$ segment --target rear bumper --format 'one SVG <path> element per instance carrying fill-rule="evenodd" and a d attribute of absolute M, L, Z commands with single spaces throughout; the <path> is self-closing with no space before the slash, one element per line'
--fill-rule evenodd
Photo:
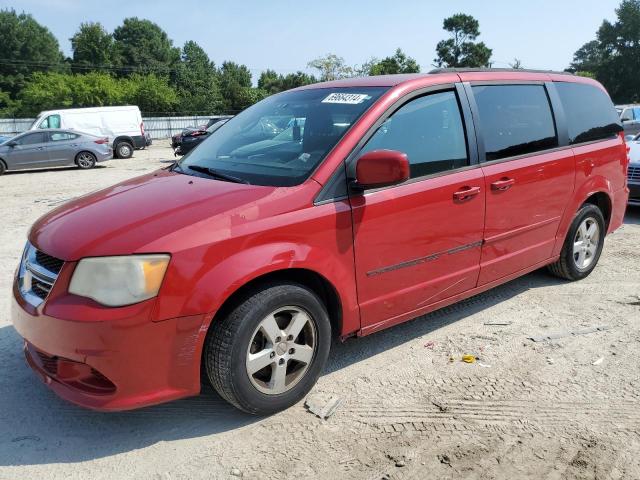
<path fill-rule="evenodd" d="M 113 158 L 113 150 L 109 149 L 109 151 L 107 152 L 103 152 L 97 153 L 97 161 L 100 162 L 110 160 Z"/>
<path fill-rule="evenodd" d="M 12 306 L 12 320 L 17 331 L 25 340 L 25 355 L 28 363 L 43 381 L 59 396 L 75 404 L 97 410 L 110 411 L 125 410 L 151 405 L 198 394 L 200 390 L 200 360 L 204 315 L 178 318 L 159 322 L 150 322 L 149 317 L 154 301 L 145 302 L 131 314 L 132 310 L 126 310 L 127 314 L 118 316 L 118 309 L 113 309 L 114 320 L 100 321 L 79 321 L 60 319 L 46 314 L 46 303 L 36 309 L 25 303 L 15 285 Z"/>
<path fill-rule="evenodd" d="M 133 145 L 135 149 L 140 149 L 144 148 L 148 145 L 146 136 L 140 135 L 136 136 L 132 136 Z"/>

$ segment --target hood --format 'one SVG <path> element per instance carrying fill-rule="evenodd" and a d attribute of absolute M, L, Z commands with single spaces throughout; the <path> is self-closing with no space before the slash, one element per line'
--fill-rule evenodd
<path fill-rule="evenodd" d="M 40 250 L 68 262 L 91 256 L 123 255 L 137 253 L 169 253 L 192 246 L 191 242 L 210 242 L 232 238 L 235 229 L 247 223 L 296 209 L 309 197 L 297 194 L 305 185 L 287 188 L 239 184 L 192 176 L 162 170 L 130 180 L 76 199 L 48 213 L 35 223 L 29 235 L 30 241 Z"/>

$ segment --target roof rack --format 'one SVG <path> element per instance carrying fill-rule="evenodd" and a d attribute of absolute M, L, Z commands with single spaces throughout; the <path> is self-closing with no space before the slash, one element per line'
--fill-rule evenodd
<path fill-rule="evenodd" d="M 570 72 L 562 71 L 528 69 L 501 68 L 437 68 L 428 72 L 429 74 L 452 73 L 481 72 L 514 72 L 535 73 L 556 74 L 569 75 L 573 76 L 574 74 Z"/>

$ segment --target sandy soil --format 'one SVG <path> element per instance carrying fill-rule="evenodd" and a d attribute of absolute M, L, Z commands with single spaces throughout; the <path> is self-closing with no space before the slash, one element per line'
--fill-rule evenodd
<path fill-rule="evenodd" d="M 208 389 L 199 397 L 126 413 L 102 414 L 80 409 L 58 399 L 26 368 L 21 352 L 21 341 L 9 322 L 10 283 L 30 224 L 44 212 L 73 197 L 165 165 L 172 153 L 164 143 L 125 160 L 113 160 L 90 172 L 74 170 L 16 173 L 0 178 L 1 225 L 0 240 L 0 479 L 100 479 L 323 478 L 381 479 L 464 478 L 609 479 L 640 478 L 640 348 L 640 209 L 629 209 L 624 227 L 608 238 L 597 270 L 583 282 L 565 283 L 538 271 L 457 305 L 369 337 L 333 345 L 329 365 L 313 392 L 317 396 L 338 395 L 343 401 L 333 416 L 323 421 L 306 411 L 302 402 L 283 413 L 266 418 L 252 418 L 233 410 Z M 526 337 L 603 326 L 609 330 L 536 343 Z M 478 354 L 482 363 L 467 364 L 457 360 L 464 353 Z"/>

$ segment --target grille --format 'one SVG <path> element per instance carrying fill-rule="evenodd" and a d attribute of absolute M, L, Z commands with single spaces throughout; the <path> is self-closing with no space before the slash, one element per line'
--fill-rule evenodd
<path fill-rule="evenodd" d="M 633 181 L 640 182 L 640 167 L 633 166 L 629 166 L 628 171 L 628 180 Z"/>
<path fill-rule="evenodd" d="M 37 264 L 45 268 L 51 272 L 57 274 L 59 273 L 63 265 L 64 261 L 51 256 L 41 251 L 37 250 L 35 255 Z"/>
<path fill-rule="evenodd" d="M 27 244 L 20 267 L 18 279 L 18 283 L 20 291 L 24 299 L 34 307 L 38 307 L 48 296 L 65 262 L 36 249 L 33 245 Z"/>

